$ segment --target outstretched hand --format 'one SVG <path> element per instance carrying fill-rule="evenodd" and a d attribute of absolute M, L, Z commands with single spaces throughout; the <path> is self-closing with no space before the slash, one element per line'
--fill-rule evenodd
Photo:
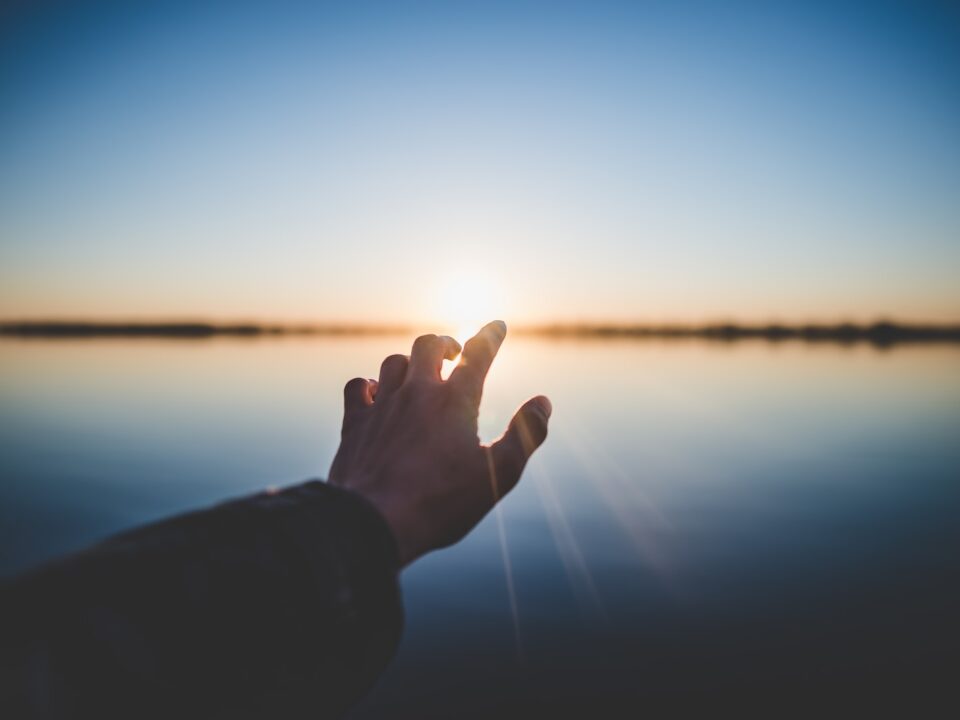
<path fill-rule="evenodd" d="M 459 363 L 446 382 L 440 378 L 443 359 L 454 360 L 462 349 L 454 338 L 427 334 L 416 339 L 410 355 L 391 355 L 382 362 L 379 380 L 353 379 L 344 388 L 345 406 L 341 443 L 328 476 L 331 483 L 362 495 L 381 512 L 396 537 L 402 566 L 427 552 L 456 542 L 468 533 L 499 500 L 516 485 L 530 455 L 545 439 L 552 405 L 544 395 L 531 398 L 519 408 L 502 437 L 490 445 L 481 445 L 478 436 L 478 415 L 484 380 L 507 332 L 504 322 L 491 322 L 466 343 Z"/>

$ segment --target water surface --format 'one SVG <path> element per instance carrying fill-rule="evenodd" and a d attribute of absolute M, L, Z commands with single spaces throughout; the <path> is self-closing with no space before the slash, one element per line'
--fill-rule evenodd
<path fill-rule="evenodd" d="M 408 626 L 397 658 L 355 717 L 462 715 L 491 708 L 576 708 L 580 702 L 642 706 L 646 699 L 715 690 L 738 692 L 781 687 L 877 687 L 895 678 L 907 686 L 936 688 L 959 661 L 955 608 L 960 607 L 960 346 L 915 346 L 890 348 L 748 341 L 727 344 L 696 341 L 552 341 L 509 338 L 491 374 L 481 413 L 481 436 L 494 439 L 522 399 L 542 391 L 554 401 L 551 434 L 518 487 L 463 543 L 420 560 L 403 574 Z M 0 572 L 7 575 L 137 523 L 262 488 L 324 475 L 337 446 L 342 384 L 355 375 L 375 376 L 381 358 L 408 345 L 409 337 L 178 340 L 0 340 Z"/>

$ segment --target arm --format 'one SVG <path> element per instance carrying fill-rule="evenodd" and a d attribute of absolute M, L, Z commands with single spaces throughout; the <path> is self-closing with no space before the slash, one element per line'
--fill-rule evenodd
<path fill-rule="evenodd" d="M 272 494 L 266 493 L 132 531 L 19 579 L 4 590 L 3 707 L 13 707 L 15 717 L 185 715 L 330 717 L 340 714 L 370 687 L 395 650 L 403 621 L 396 573 L 425 552 L 460 540 L 516 483 L 529 456 L 545 437 L 550 407 L 546 398 L 535 398 L 522 406 L 501 439 L 487 447 L 477 439 L 477 415 L 484 379 L 506 331 L 502 323 L 491 323 L 466 344 L 461 362 L 447 382 L 440 379 L 441 360 L 455 357 L 460 349 L 453 339 L 428 335 L 417 339 L 410 356 L 395 355 L 384 361 L 378 381 L 354 380 L 346 385 L 342 440 L 327 483 L 313 482 Z"/>
<path fill-rule="evenodd" d="M 4 682 L 14 695 L 1 705 L 16 708 L 8 717 L 76 717 L 201 716 L 268 717 L 308 706 L 322 716 L 337 715 L 371 685 L 394 651 L 401 632 L 402 618 L 396 575 L 398 563 L 395 541 L 379 514 L 360 497 L 319 482 L 311 482 L 274 494 L 260 494 L 122 534 L 19 579 L 5 594 Z"/>

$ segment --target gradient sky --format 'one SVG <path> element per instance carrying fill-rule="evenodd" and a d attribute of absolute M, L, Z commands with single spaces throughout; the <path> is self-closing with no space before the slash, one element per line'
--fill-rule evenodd
<path fill-rule="evenodd" d="M 855 319 L 960 320 L 960 13 L 950 3 L 830 2 L 496 3 L 77 2 L 29 2 L 0 14 L 0 317 L 207 317 L 399 322 L 445 320 L 459 286 L 491 287 L 466 309 L 514 320 Z"/>

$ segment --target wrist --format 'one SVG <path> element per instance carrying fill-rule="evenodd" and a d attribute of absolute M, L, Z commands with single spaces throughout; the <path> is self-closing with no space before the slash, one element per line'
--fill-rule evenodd
<path fill-rule="evenodd" d="M 379 493 L 363 490 L 366 483 L 360 482 L 355 483 L 347 482 L 341 486 L 363 499 L 377 512 L 389 530 L 394 540 L 397 550 L 399 562 L 399 569 L 403 568 L 423 553 L 418 524 L 411 521 L 398 503 Z"/>

